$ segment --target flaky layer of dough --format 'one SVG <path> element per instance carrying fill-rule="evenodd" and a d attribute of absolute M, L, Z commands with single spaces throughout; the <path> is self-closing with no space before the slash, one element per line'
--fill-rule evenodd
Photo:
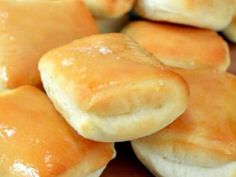
<path fill-rule="evenodd" d="M 145 146 L 145 145 L 134 142 L 132 142 L 132 146 L 138 158 L 155 176 L 159 177 L 159 175 L 163 176 L 164 177 L 235 177 L 236 175 L 236 162 L 232 162 L 221 166 L 207 168 L 199 166 L 195 166 L 186 164 L 176 161 L 171 160 L 163 156 L 156 151 Z"/>

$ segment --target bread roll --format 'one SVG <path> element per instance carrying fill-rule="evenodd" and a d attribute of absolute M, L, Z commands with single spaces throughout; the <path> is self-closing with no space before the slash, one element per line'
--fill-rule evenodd
<path fill-rule="evenodd" d="M 127 36 L 117 33 L 96 35 L 78 40 L 61 48 L 55 49 L 44 55 L 39 64 L 39 68 L 44 87 L 49 96 L 59 111 L 66 119 L 68 123 L 84 137 L 94 140 L 106 142 L 114 142 L 130 140 L 149 135 L 166 126 L 173 121 L 186 109 L 188 97 L 188 88 L 184 80 L 178 75 L 168 70 L 163 66 L 135 42 Z"/>
<path fill-rule="evenodd" d="M 14 88 L 24 84 L 39 85 L 40 83 L 40 76 L 37 67 L 40 57 L 45 53 L 51 49 L 65 44 L 81 37 L 97 33 L 98 31 L 95 22 L 90 13 L 83 4 L 83 3 L 77 0 L 56 1 L 42 0 L 29 0 L 25 1 L 9 0 L 1 0 L 0 3 L 0 61 L 0 87 L 5 88 Z"/>
<path fill-rule="evenodd" d="M 105 33 L 119 32 L 128 22 L 129 18 L 128 15 L 124 15 L 124 16 L 117 18 L 112 19 L 106 18 L 108 19 L 99 18 L 95 18 L 96 20 L 96 22 L 99 28 L 100 32 Z"/>
<path fill-rule="evenodd" d="M 157 23 L 145 21 L 136 21 L 129 24 L 124 28 L 123 33 L 127 34 L 138 42 L 158 59 L 165 64 L 170 66 L 188 69 L 204 68 L 208 67 L 212 67 L 216 69 L 223 70 L 227 70 L 230 64 L 229 48 L 226 42 L 215 32 L 209 30 L 193 28 L 189 27 L 163 23 Z"/>
<path fill-rule="evenodd" d="M 64 120 L 57 112 L 45 94 L 35 87 L 29 86 L 24 86 L 9 91 L 1 92 L 0 97 L 0 177 L 53 177 L 57 176 L 64 177 L 98 177 L 109 161 L 114 157 L 115 153 L 112 144 L 94 142 L 83 138 L 76 133 Z"/>
<path fill-rule="evenodd" d="M 235 110 L 236 104 L 236 76 L 219 71 L 213 70 L 175 70 L 186 79 L 190 87 L 190 102 L 187 111 L 169 126 L 151 136 L 136 140 L 131 143 L 138 157 L 155 175 L 160 174 L 164 177 L 235 177 L 236 173 L 236 114 Z"/>
<path fill-rule="evenodd" d="M 216 30 L 221 30 L 225 28 L 231 21 L 233 17 L 234 13 L 234 0 L 180 0 L 178 1 L 174 0 L 137 0 L 135 9 L 137 13 L 143 17 L 153 20 L 158 21 L 165 21 L 175 23 L 188 25 L 198 27 L 211 29 Z"/>
<path fill-rule="evenodd" d="M 109 18 L 107 19 L 114 18 L 120 18 L 131 10 L 134 4 L 135 0 L 83 0 L 84 2 L 91 11 L 92 13 L 95 17 L 104 18 Z"/>

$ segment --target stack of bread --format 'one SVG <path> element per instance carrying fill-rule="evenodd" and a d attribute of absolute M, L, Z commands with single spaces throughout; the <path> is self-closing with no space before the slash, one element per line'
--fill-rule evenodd
<path fill-rule="evenodd" d="M 45 0 L 1 0 L 0 5 L 0 47 L 1 51 L 0 70 L 0 177 L 99 177 L 107 165 L 116 155 L 113 143 L 130 141 L 137 157 L 155 176 L 172 177 L 236 177 L 236 106 L 236 76 L 226 72 L 230 64 L 229 46 L 216 31 L 223 31 L 226 37 L 235 42 L 235 29 L 234 20 L 236 5 L 235 0 L 200 0 L 196 1 L 188 0 L 175 1 L 171 0 L 59 0 L 55 1 Z M 127 15 L 132 9 L 135 14 L 141 18 L 137 21 L 132 21 L 123 28 L 120 33 L 98 34 L 102 32 L 117 32 L 127 21 Z"/>

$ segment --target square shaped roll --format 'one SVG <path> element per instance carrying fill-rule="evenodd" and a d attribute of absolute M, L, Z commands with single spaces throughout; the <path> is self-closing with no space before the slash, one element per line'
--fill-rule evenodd
<path fill-rule="evenodd" d="M 0 88 L 14 88 L 25 84 L 38 85 L 41 83 L 38 69 L 37 68 L 39 59 L 45 53 L 51 49 L 58 47 L 81 37 L 97 33 L 99 33 L 94 20 L 89 11 L 80 0 L 60 0 L 56 1 L 50 0 L 1 0 L 0 3 L 0 76 Z"/>
<path fill-rule="evenodd" d="M 230 62 L 229 48 L 227 44 L 221 36 L 214 31 L 211 30 L 195 28 L 181 25 L 172 24 L 157 22 L 143 21 L 139 21 L 131 22 L 121 31 L 134 39 L 147 50 L 153 54 L 156 58 L 165 64 L 169 66 L 187 69 L 206 68 L 212 68 L 225 71 L 229 68 Z"/>
<path fill-rule="evenodd" d="M 79 135 L 69 126 L 55 109 L 53 105 L 45 94 L 37 88 L 30 86 L 25 86 L 6 91 L 0 93 L 0 177 L 53 177 L 57 176 L 64 177 L 98 177 L 102 172 L 109 161 L 115 156 L 115 152 L 113 148 L 113 144 L 107 143 L 101 143 L 95 142 L 85 139 Z"/>
<path fill-rule="evenodd" d="M 77 40 L 65 46 L 51 51 L 44 55 L 40 61 L 39 68 L 44 87 L 47 93 L 55 105 L 57 109 L 65 118 L 69 124 L 83 136 L 90 139 L 99 141 L 110 142 L 125 141 L 149 135 L 161 129 L 169 124 L 185 111 L 188 101 L 188 87 L 184 80 L 177 74 L 169 70 L 162 65 L 150 54 L 129 37 L 118 33 L 110 33 L 112 34 L 95 35 Z"/>
<path fill-rule="evenodd" d="M 150 136 L 133 141 L 132 144 L 134 150 L 137 156 L 148 169 L 156 176 L 160 175 L 166 177 L 236 177 L 236 110 L 236 76 L 219 71 L 213 70 L 175 70 L 175 71 L 183 76 L 189 84 L 190 90 L 190 100 L 189 105 L 185 113 L 168 126 L 160 131 Z"/>

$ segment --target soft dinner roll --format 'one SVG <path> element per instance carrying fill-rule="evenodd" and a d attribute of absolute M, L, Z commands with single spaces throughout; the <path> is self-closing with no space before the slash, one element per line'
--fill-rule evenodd
<path fill-rule="evenodd" d="M 104 18 L 120 18 L 131 10 L 134 4 L 135 0 L 83 0 L 84 2 L 91 11 L 95 17 Z"/>
<path fill-rule="evenodd" d="M 182 24 L 204 28 L 207 28 L 215 30 L 221 30 L 225 28 L 231 21 L 233 17 L 234 13 L 234 0 L 177 0 L 179 1 L 173 0 L 137 0 L 135 9 L 137 13 L 143 17 L 153 20 L 158 21 L 164 21 Z"/>
<path fill-rule="evenodd" d="M 116 155 L 112 144 L 100 143 L 94 142 L 83 138 L 76 133 L 63 119 L 57 112 L 45 94 L 36 88 L 31 86 L 24 86 L 12 90 L 0 93 L 0 177 L 53 177 L 57 176 L 64 177 L 98 177 L 102 172 L 109 161 Z"/>
<path fill-rule="evenodd" d="M 228 39 L 233 42 L 236 43 L 236 15 L 233 20 L 229 26 L 223 31 L 224 34 L 227 38 Z"/>
<path fill-rule="evenodd" d="M 145 21 L 135 21 L 137 22 L 132 22 L 124 28 L 123 32 L 133 38 L 137 41 L 157 58 L 165 64 L 170 66 L 191 69 L 211 67 L 221 70 L 227 70 L 230 64 L 229 48 L 226 42 L 215 32 L 209 30 L 193 28 L 185 26 L 174 25 L 170 24 L 162 23 L 157 23 Z"/>
<path fill-rule="evenodd" d="M 124 15 L 126 16 L 123 16 L 119 18 L 109 19 L 110 18 L 105 19 L 99 18 L 95 18 L 96 20 L 96 22 L 99 28 L 100 32 L 104 33 L 119 32 L 124 26 L 125 25 L 128 23 L 129 19 L 128 15 Z"/>
<path fill-rule="evenodd" d="M 107 142 L 113 142 L 130 140 L 149 135 L 166 126 L 176 119 L 186 109 L 188 97 L 188 88 L 184 80 L 178 75 L 168 70 L 163 66 L 133 40 L 126 36 L 118 33 L 110 33 L 112 34 L 95 35 L 78 40 L 61 48 L 53 50 L 48 53 L 40 60 L 39 67 L 43 83 L 46 91 L 60 113 L 65 117 L 69 124 L 83 136 L 90 139 Z"/>
<path fill-rule="evenodd" d="M 148 137 L 133 141 L 132 144 L 135 152 L 140 160 L 156 175 L 160 174 L 164 177 L 236 177 L 236 110 L 236 77 L 233 75 L 214 70 L 185 70 L 178 70 L 178 73 L 182 75 L 188 82 L 190 87 L 190 103 L 186 112 L 173 123 L 164 129 L 153 135 Z"/>
<path fill-rule="evenodd" d="M 0 87 L 5 88 L 13 88 L 21 85 L 28 84 L 36 85 L 40 84 L 40 76 L 37 67 L 39 58 L 50 49 L 60 46 L 80 37 L 90 35 L 98 32 L 95 22 L 86 7 L 78 0 L 55 1 L 49 0 L 1 0 L 0 3 L 0 68 Z"/>

